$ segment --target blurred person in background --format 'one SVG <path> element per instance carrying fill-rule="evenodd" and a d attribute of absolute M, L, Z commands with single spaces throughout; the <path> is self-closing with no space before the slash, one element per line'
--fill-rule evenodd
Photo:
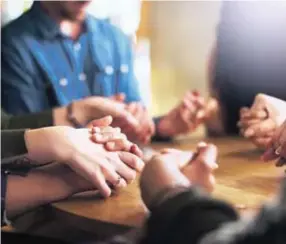
<path fill-rule="evenodd" d="M 75 127 L 85 126 L 86 121 L 79 116 L 73 109 L 73 101 L 80 100 L 89 97 L 109 97 L 109 103 L 113 102 L 115 107 L 122 103 L 126 111 L 131 114 L 141 124 L 135 129 L 124 123 L 118 123 L 115 117 L 113 126 L 119 126 L 133 142 L 148 143 L 156 131 L 155 139 L 168 139 L 174 136 L 192 131 L 197 127 L 197 123 L 194 119 L 201 105 L 197 102 L 193 102 L 194 96 L 190 92 L 185 96 L 182 102 L 163 117 L 155 119 L 156 126 L 142 103 L 133 67 L 132 46 L 130 38 L 124 35 L 121 31 L 104 20 L 97 19 L 87 14 L 86 9 L 91 1 L 35 1 L 30 9 L 17 19 L 2 28 L 2 107 L 8 113 L 16 115 L 27 113 L 36 113 L 60 106 L 69 106 L 67 117 Z M 92 107 L 96 100 L 89 99 L 89 107 Z"/>
<path fill-rule="evenodd" d="M 218 135 L 229 134 L 239 134 L 239 129 L 237 122 L 239 121 L 240 111 L 241 107 L 250 107 L 258 93 L 263 93 L 286 101 L 286 33 L 285 28 L 286 16 L 285 14 L 286 6 L 283 1 L 263 2 L 249 2 L 233 1 L 231 2 L 223 2 L 222 7 L 220 21 L 218 27 L 216 43 L 211 55 L 209 66 L 209 75 L 211 94 L 219 103 L 213 118 L 207 122 L 208 127 L 210 134 Z"/>

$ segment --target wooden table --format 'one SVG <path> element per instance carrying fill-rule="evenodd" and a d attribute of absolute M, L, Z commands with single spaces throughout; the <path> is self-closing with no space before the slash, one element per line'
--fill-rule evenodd
<path fill-rule="evenodd" d="M 250 142 L 237 138 L 225 138 L 221 139 L 210 139 L 210 141 L 218 146 L 219 150 L 219 155 L 218 162 L 220 167 L 216 172 L 217 185 L 213 196 L 232 202 L 235 206 L 244 205 L 250 208 L 257 208 L 263 200 L 264 201 L 276 192 L 278 186 L 283 174 L 283 169 L 275 167 L 273 163 L 268 163 L 262 162 L 259 158 L 261 154 Z M 93 193 L 89 193 L 78 196 L 68 200 L 53 204 L 54 213 L 59 217 L 65 219 L 67 222 L 75 224 L 86 231 L 104 231 L 108 230 L 113 231 L 115 227 L 125 228 L 141 226 L 147 216 L 147 212 L 140 198 L 140 194 L 137 181 L 110 198 L 106 200 L 101 199 Z M 188 140 L 171 144 L 155 144 L 151 146 L 155 149 L 161 149 L 165 147 L 172 147 L 184 150 L 189 150 L 194 149 L 197 141 L 192 141 Z"/>

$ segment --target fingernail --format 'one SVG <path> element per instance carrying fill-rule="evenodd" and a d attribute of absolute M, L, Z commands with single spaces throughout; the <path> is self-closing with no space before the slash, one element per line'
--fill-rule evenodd
<path fill-rule="evenodd" d="M 134 153 L 136 150 L 136 145 L 134 143 L 132 146 L 131 144 L 130 151 L 132 153 Z"/>
<path fill-rule="evenodd" d="M 254 135 L 254 130 L 250 129 L 247 129 L 244 134 L 246 138 L 247 137 L 250 137 Z"/>

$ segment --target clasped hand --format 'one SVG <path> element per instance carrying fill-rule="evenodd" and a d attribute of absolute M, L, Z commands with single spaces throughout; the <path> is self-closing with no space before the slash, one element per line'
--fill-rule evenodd
<path fill-rule="evenodd" d="M 286 102 L 276 98 L 263 94 L 258 94 L 255 98 L 254 102 L 250 108 L 245 107 L 241 109 L 240 114 L 240 120 L 238 124 L 241 134 L 245 137 L 250 139 L 256 146 L 260 148 L 265 149 L 271 141 L 274 135 L 275 131 L 283 122 L 286 118 Z"/>
<path fill-rule="evenodd" d="M 89 182 L 105 197 L 110 196 L 112 188 L 118 188 L 123 187 L 134 180 L 136 176 L 136 172 L 140 172 L 143 168 L 144 164 L 140 158 L 143 155 L 138 146 L 128 141 L 125 135 L 121 133 L 120 128 L 113 128 L 109 126 L 112 122 L 112 118 L 110 116 L 94 121 L 88 126 L 91 128 L 79 129 L 75 129 L 70 127 L 64 126 L 49 127 L 35 130 L 30 130 L 26 131 L 25 136 L 26 145 L 28 152 L 28 157 L 32 160 L 38 162 L 39 164 L 49 162 L 56 161 L 67 165 L 75 172 Z"/>

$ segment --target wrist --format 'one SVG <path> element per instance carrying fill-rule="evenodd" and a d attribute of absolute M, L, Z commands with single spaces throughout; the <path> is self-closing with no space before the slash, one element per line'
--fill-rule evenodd
<path fill-rule="evenodd" d="M 43 185 L 49 185 L 50 194 L 47 195 L 54 196 L 54 201 L 60 200 L 87 189 L 88 183 L 81 177 L 76 174 L 68 165 L 60 163 L 54 163 L 49 165 L 42 167 L 43 168 L 38 170 L 43 172 L 42 173 Z"/>
<path fill-rule="evenodd" d="M 174 130 L 172 129 L 173 127 L 171 125 L 170 120 L 168 116 L 169 115 L 164 115 L 157 124 L 156 129 L 158 135 L 162 137 L 167 137 L 174 136 L 176 134 Z"/>
<path fill-rule="evenodd" d="M 74 150 L 72 148 L 66 147 L 66 141 L 62 137 L 68 136 L 75 129 L 67 126 L 59 126 L 55 127 L 49 127 L 38 129 L 31 130 L 27 130 L 24 135 L 28 156 L 31 160 L 38 162 L 41 164 L 53 161 L 67 161 Z M 63 143 L 64 140 L 64 145 Z"/>
<path fill-rule="evenodd" d="M 147 164 L 141 176 L 140 183 L 142 198 L 145 204 L 149 206 L 152 201 L 158 194 L 160 192 L 164 189 L 173 188 L 179 186 L 189 187 L 190 185 L 188 178 L 184 176 L 174 162 L 168 164 L 168 162 L 163 162 L 159 160 L 157 161 L 153 160 L 153 161 Z"/>
<path fill-rule="evenodd" d="M 87 99 L 83 99 L 83 100 L 76 101 L 72 103 L 67 106 L 66 114 L 68 119 L 71 124 L 73 124 L 73 127 L 77 127 L 76 128 L 85 126 L 93 119 L 92 116 L 93 115 L 92 111 L 92 107 L 90 103 L 89 103 Z"/>
<path fill-rule="evenodd" d="M 31 130 L 26 130 L 24 135 L 25 143 L 27 150 L 28 158 L 35 162 L 37 162 L 40 164 L 44 163 L 49 161 L 47 157 L 45 160 L 45 154 L 43 151 L 43 149 L 47 150 L 49 148 L 44 145 L 43 146 L 42 138 L 45 138 L 43 129 L 35 129 Z"/>

